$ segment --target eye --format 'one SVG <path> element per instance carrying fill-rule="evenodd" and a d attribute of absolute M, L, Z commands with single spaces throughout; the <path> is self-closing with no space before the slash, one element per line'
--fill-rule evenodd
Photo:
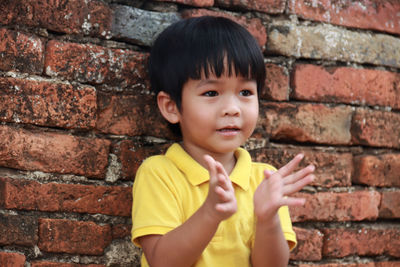
<path fill-rule="evenodd" d="M 250 90 L 244 89 L 246 90 L 241 90 L 239 94 L 242 96 L 249 96 L 253 95 L 253 92 Z"/>
<path fill-rule="evenodd" d="M 216 91 L 208 91 L 202 94 L 203 96 L 212 97 L 218 96 L 218 92 Z"/>

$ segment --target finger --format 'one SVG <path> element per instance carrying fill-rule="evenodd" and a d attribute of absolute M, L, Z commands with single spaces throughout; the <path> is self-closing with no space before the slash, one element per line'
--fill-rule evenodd
<path fill-rule="evenodd" d="M 288 163 L 277 171 L 283 176 L 281 177 L 284 177 L 290 175 L 295 169 L 304 157 L 304 155 L 302 154 L 298 154 Z"/>
<path fill-rule="evenodd" d="M 223 186 L 225 190 L 233 190 L 233 186 L 228 174 L 226 173 L 225 169 L 221 163 L 220 162 L 216 162 L 216 168 L 218 173 L 219 181 L 223 182 L 221 185 Z"/>
<path fill-rule="evenodd" d="M 207 164 L 207 168 L 209 172 L 210 178 L 210 184 L 215 184 L 217 181 L 217 174 L 216 163 L 214 159 L 210 156 L 209 155 L 205 155 L 204 158 Z"/>
<path fill-rule="evenodd" d="M 299 191 L 307 185 L 311 183 L 311 182 L 315 180 L 315 176 L 312 174 L 310 174 L 302 178 L 296 182 L 288 185 L 285 185 L 283 189 L 283 195 L 287 196 L 297 192 Z"/>
<path fill-rule="evenodd" d="M 303 206 L 305 204 L 306 200 L 303 198 L 287 197 L 286 197 L 282 199 L 282 205 L 280 206 Z"/>
<path fill-rule="evenodd" d="M 314 172 L 315 168 L 315 166 L 314 165 L 310 165 L 300 170 L 299 171 L 288 176 L 284 179 L 284 184 L 292 184 L 303 178 L 308 175 Z"/>
<path fill-rule="evenodd" d="M 229 191 L 224 190 L 222 187 L 218 186 L 215 189 L 215 191 L 217 194 L 220 202 L 228 202 L 232 200 L 233 196 L 231 192 Z"/>

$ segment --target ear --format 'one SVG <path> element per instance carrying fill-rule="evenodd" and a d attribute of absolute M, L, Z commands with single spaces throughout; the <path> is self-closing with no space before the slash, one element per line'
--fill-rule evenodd
<path fill-rule="evenodd" d="M 180 120 L 180 113 L 178 108 L 174 100 L 172 100 L 172 99 L 169 94 L 168 94 L 163 91 L 162 91 L 158 93 L 157 97 L 157 101 L 158 107 L 163 117 L 169 122 L 173 124 L 178 123 Z"/>

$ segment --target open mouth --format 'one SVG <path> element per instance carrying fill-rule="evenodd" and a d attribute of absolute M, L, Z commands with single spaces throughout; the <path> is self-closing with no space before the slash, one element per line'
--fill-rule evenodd
<path fill-rule="evenodd" d="M 239 128 L 233 127 L 229 127 L 225 128 L 222 128 L 217 130 L 217 131 L 222 132 L 227 132 L 225 133 L 232 132 L 236 132 L 240 130 Z"/>

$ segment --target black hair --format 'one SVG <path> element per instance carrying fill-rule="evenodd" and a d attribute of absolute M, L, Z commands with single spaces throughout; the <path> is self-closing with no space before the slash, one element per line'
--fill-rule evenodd
<path fill-rule="evenodd" d="M 263 56 L 260 47 L 254 38 L 244 27 L 229 19 L 221 17 L 203 16 L 204 17 L 190 18 L 181 20 L 167 27 L 157 38 L 152 47 L 149 62 L 149 70 L 151 86 L 156 93 L 163 91 L 170 95 L 180 109 L 181 105 L 181 99 L 183 86 L 189 79 L 201 79 L 203 73 L 207 79 L 211 73 L 219 77 L 226 73 L 229 75 L 240 75 L 246 78 L 256 80 L 258 93 L 260 93 L 265 81 L 265 66 Z"/>

